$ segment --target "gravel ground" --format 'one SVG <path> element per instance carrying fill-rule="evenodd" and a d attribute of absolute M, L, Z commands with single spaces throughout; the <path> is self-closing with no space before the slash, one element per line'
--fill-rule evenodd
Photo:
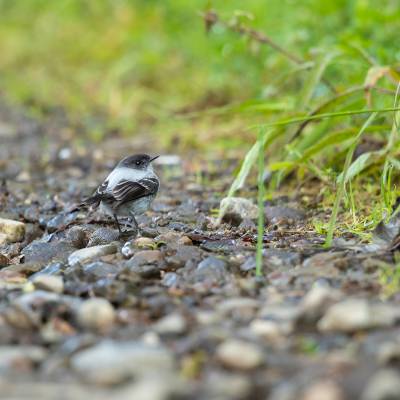
<path fill-rule="evenodd" d="M 112 221 L 97 212 L 67 212 L 83 197 L 89 194 L 122 156 L 149 150 L 144 137 L 131 140 L 114 137 L 95 147 L 70 145 L 74 133 L 63 115 L 42 125 L 3 105 L 0 109 L 0 154 L 1 158 L 0 217 L 0 399 L 87 399 L 157 399 L 375 400 L 400 399 L 400 295 L 396 293 L 385 299 L 380 279 L 382 266 L 393 264 L 393 254 L 387 250 L 387 237 L 380 232 L 381 242 L 366 246 L 350 236 L 335 240 L 333 249 L 322 249 L 323 238 L 310 230 L 310 219 L 319 213 L 318 207 L 305 205 L 299 197 L 276 199 L 265 204 L 266 228 L 264 239 L 264 277 L 254 277 L 256 230 L 252 190 L 247 199 L 232 199 L 222 224 L 216 225 L 215 212 L 229 184 L 236 162 L 197 161 L 196 155 L 163 155 L 156 166 L 162 180 L 162 188 L 150 212 L 138 218 L 141 231 L 137 237 L 128 225 L 122 238 Z"/>

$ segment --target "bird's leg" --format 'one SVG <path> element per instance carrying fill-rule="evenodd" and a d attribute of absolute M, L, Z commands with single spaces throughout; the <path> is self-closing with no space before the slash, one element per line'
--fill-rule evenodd
<path fill-rule="evenodd" d="M 116 214 L 113 214 L 113 216 L 118 228 L 119 234 L 122 235 L 122 233 L 120 225 Z"/>
<path fill-rule="evenodd" d="M 135 215 L 131 215 L 131 221 L 134 223 L 136 231 L 137 230 L 139 230 L 139 227 L 135 217 L 133 216 Z"/>
<path fill-rule="evenodd" d="M 130 214 L 129 221 L 133 223 L 135 227 L 136 233 L 136 235 L 139 234 L 139 227 L 135 217 L 133 214 Z"/>

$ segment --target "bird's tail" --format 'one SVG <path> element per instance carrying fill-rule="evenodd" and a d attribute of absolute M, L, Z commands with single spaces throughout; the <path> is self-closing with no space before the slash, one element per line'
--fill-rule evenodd
<path fill-rule="evenodd" d="M 72 206 L 65 212 L 70 213 L 78 211 L 83 208 L 89 207 L 96 208 L 99 206 L 100 202 L 101 201 L 95 197 L 97 196 L 92 196 L 85 199 L 80 203 Z"/>

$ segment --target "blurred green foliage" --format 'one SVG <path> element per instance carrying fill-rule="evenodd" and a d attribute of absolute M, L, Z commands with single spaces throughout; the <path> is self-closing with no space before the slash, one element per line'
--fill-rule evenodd
<path fill-rule="evenodd" d="M 22 1 L 0 0 L 0 91 L 8 98 L 42 112 L 50 111 L 62 107 L 70 117 L 103 134 L 109 129 L 116 127 L 126 132 L 133 132 L 141 127 L 167 120 L 164 130 L 175 129 L 176 125 L 171 126 L 170 115 L 179 111 L 195 111 L 251 99 L 256 99 L 293 105 L 305 79 L 306 72 L 297 73 L 297 68 L 273 49 L 243 37 L 217 23 L 207 35 L 200 13 L 212 7 L 228 22 L 235 17 L 254 28 L 267 34 L 283 47 L 306 60 L 313 59 L 318 52 L 332 52 L 339 47 L 344 55 L 329 66 L 327 73 L 337 88 L 343 88 L 363 81 L 368 68 L 367 62 L 361 57 L 351 57 L 358 52 L 354 46 L 364 49 L 381 64 L 392 63 L 400 58 L 400 51 L 396 45 L 400 22 L 400 9 L 397 1 L 356 0 L 339 0 L 332 2 L 320 0 L 227 1 L 185 0 L 34 0 Z M 323 96 L 327 89 L 321 84 L 314 95 Z"/>
<path fill-rule="evenodd" d="M 300 180 L 316 178 L 325 184 L 323 191 L 330 200 L 342 175 L 344 161 L 371 108 L 378 112 L 373 124 L 367 126 L 361 142 L 354 150 L 354 158 L 347 160 L 348 175 L 342 184 L 345 198 L 351 198 L 353 222 L 357 220 L 355 211 L 362 191 L 355 189 L 356 197 L 347 193 L 353 179 L 364 178 L 363 187 L 371 187 L 376 196 L 386 200 L 376 207 L 379 212 L 368 210 L 375 225 L 379 221 L 373 215 L 387 215 L 397 194 L 394 188 L 400 169 L 399 111 L 394 115 L 386 109 L 399 106 L 398 85 L 400 78 L 400 53 L 397 36 L 400 29 L 400 8 L 397 0 L 269 0 L 226 0 L 0 0 L 0 94 L 9 101 L 24 105 L 39 116 L 54 115 L 60 110 L 90 139 L 99 140 L 115 130 L 127 135 L 150 131 L 162 144 L 190 148 L 197 146 L 206 151 L 237 149 L 241 154 L 253 144 L 231 189 L 231 194 L 242 187 L 262 148 L 266 148 L 268 169 L 273 172 L 269 187 L 274 189 L 288 176 L 295 176 Z M 388 170 L 393 170 L 389 184 L 380 185 L 389 196 L 379 193 L 379 185 Z M 264 131 L 264 136 L 256 141 L 255 129 Z M 337 211 L 341 199 L 336 198 Z"/>

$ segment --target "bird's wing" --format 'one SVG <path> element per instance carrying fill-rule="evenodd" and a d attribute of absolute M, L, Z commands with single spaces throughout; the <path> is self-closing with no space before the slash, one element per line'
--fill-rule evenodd
<path fill-rule="evenodd" d="M 112 194 L 111 196 L 109 192 L 107 192 L 108 183 L 109 183 L 107 178 L 96 190 L 91 196 L 83 200 L 83 202 L 79 205 L 82 206 L 91 206 L 95 208 L 99 205 L 102 200 L 112 199 Z"/>
<path fill-rule="evenodd" d="M 110 193 L 120 205 L 124 203 L 138 199 L 147 196 L 152 195 L 157 193 L 159 186 L 159 180 L 153 177 L 143 178 L 137 181 L 122 180 L 116 184 Z"/>

